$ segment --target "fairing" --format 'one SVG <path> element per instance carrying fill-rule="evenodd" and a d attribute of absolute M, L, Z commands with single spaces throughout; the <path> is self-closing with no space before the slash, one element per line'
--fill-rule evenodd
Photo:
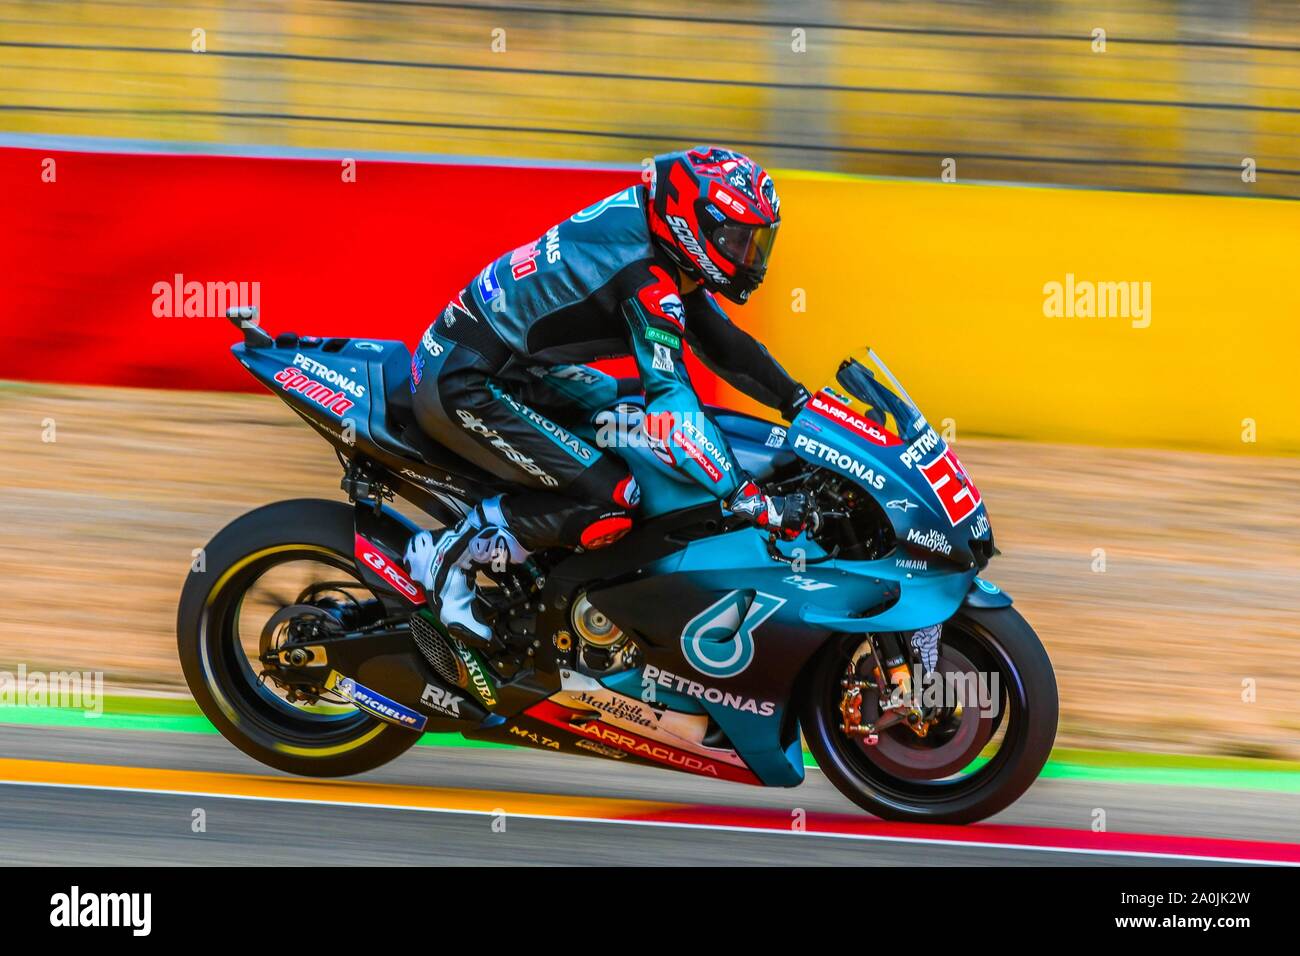
<path fill-rule="evenodd" d="M 762 479 L 792 472 L 799 456 L 855 482 L 872 495 L 894 528 L 898 547 L 871 562 L 833 558 L 806 537 L 777 545 L 789 558 L 799 548 L 809 564 L 800 571 L 771 557 L 767 536 L 753 528 L 691 536 L 679 516 L 718 514 L 716 499 L 663 463 L 630 431 L 623 454 L 643 491 L 638 529 L 611 548 L 571 557 L 550 572 L 544 606 L 561 608 L 554 589 L 571 567 L 579 570 L 565 588 L 584 586 L 592 604 L 640 641 L 645 657 L 633 668 L 585 685 L 557 670 L 550 646 L 543 645 L 536 675 L 499 699 L 491 715 L 462 730 L 469 736 L 666 766 L 726 779 L 789 787 L 803 780 L 804 767 L 791 700 L 795 678 L 818 648 L 836 633 L 914 629 L 945 620 L 967 599 L 981 563 L 972 548 L 991 539 L 980 496 L 949 449 L 882 365 L 847 364 L 849 372 L 815 395 L 789 429 L 740 414 L 712 411 L 743 467 Z M 386 467 L 404 495 L 430 511 L 487 494 L 489 487 L 449 457 L 436 467 L 410 446 L 390 405 L 404 383 L 396 369 L 410 358 L 401 343 L 281 337 L 274 345 L 234 348 L 239 361 L 349 458 L 359 455 Z M 569 730 L 583 695 L 631 713 L 637 701 L 654 701 L 667 731 L 636 729 L 601 718 L 584 732 Z M 360 522 L 360 553 L 379 546 L 385 561 L 395 561 L 408 528 Z M 383 562 L 358 558 L 360 569 L 395 611 L 411 603 L 383 575 Z M 1003 600 L 982 589 L 974 601 Z M 552 631 L 566 625 L 562 613 L 550 620 Z"/>

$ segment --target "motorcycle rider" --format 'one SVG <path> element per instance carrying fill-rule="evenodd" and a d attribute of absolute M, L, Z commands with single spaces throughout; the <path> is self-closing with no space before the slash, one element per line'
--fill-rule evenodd
<path fill-rule="evenodd" d="M 715 293 L 742 304 L 763 281 L 779 222 L 779 200 L 770 176 L 747 156 L 712 146 L 656 156 L 652 184 L 626 188 L 574 214 L 536 239 L 494 260 L 455 297 L 427 329 L 412 357 L 411 378 L 416 421 L 433 439 L 520 489 L 483 501 L 454 529 L 416 534 L 405 552 L 406 565 L 449 630 L 466 639 L 491 641 L 491 630 L 479 615 L 472 577 L 492 560 L 519 563 L 541 548 L 603 548 L 629 531 L 640 493 L 624 461 L 588 443 L 556 422 L 576 413 L 592 417 L 626 395 L 645 390 L 645 432 L 655 454 L 717 495 L 725 510 L 793 539 L 816 517 L 805 496 L 767 497 L 738 466 L 723 435 L 702 410 L 683 363 L 684 340 L 715 374 L 790 420 L 809 397 L 756 340 L 732 323 L 714 299 Z M 622 381 L 581 363 L 625 355 L 634 357 L 640 378 Z"/>

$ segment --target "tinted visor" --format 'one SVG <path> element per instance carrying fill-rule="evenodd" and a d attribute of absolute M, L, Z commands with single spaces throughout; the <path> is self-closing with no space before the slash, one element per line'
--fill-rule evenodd
<path fill-rule="evenodd" d="M 733 263 L 740 267 L 762 271 L 766 268 L 779 224 L 756 226 L 728 221 L 718 227 L 712 237 L 713 244 Z"/>

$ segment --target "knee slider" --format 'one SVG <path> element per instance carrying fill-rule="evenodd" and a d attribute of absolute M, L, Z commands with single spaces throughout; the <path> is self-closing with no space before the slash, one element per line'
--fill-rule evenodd
<path fill-rule="evenodd" d="M 617 541 L 631 530 L 633 523 L 631 515 L 625 509 L 604 514 L 588 524 L 582 530 L 579 537 L 580 545 L 589 550 L 603 548 Z"/>

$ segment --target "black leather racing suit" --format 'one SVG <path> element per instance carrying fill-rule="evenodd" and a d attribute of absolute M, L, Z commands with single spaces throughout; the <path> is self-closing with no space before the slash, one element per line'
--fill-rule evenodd
<path fill-rule="evenodd" d="M 563 427 L 609 407 L 620 396 L 644 389 L 648 428 L 657 453 L 724 500 L 744 481 L 720 429 L 702 412 L 681 357 L 684 339 L 711 370 L 757 401 L 776 408 L 791 406 L 800 387 L 755 339 L 733 324 L 708 292 L 700 288 L 682 297 L 676 282 L 677 268 L 651 240 L 646 217 L 644 187 L 630 187 L 569 217 L 536 240 L 492 261 L 443 311 L 423 335 L 411 362 L 416 421 L 430 436 L 481 467 L 522 487 L 500 502 L 509 526 L 525 548 L 600 546 L 627 530 L 638 495 L 626 465 L 614 454 L 591 445 Z M 624 355 L 635 358 L 640 380 L 618 380 L 582 363 Z"/>

